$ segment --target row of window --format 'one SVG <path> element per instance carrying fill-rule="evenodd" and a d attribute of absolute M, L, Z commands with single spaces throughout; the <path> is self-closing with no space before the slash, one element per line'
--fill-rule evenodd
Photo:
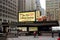
<path fill-rule="evenodd" d="M 59 7 L 59 3 L 57 2 L 46 2 L 46 5 L 49 7 Z"/>
<path fill-rule="evenodd" d="M 0 19 L 1 22 L 3 20 L 1 19 Z"/>
<path fill-rule="evenodd" d="M 6 10 L 11 12 L 16 13 L 16 10 L 11 9 L 7 8 L 6 9 Z"/>
<path fill-rule="evenodd" d="M 17 5 L 9 1 L 3 2 L 5 1 L 0 0 L 0 3 L 2 3 L 7 6 L 10 5 L 14 6 L 15 8 L 16 6 Z"/>
<path fill-rule="evenodd" d="M 3 17 L 7 17 L 5 18 L 9 17 L 7 18 L 17 19 L 17 17 L 10 16 L 5 14 L 3 14 Z"/>
<path fill-rule="evenodd" d="M 7 17 L 7 15 L 3 14 L 3 17 Z"/>
<path fill-rule="evenodd" d="M 0 18 L 2 15 L 2 13 L 0 13 Z"/>
<path fill-rule="evenodd" d="M 15 10 L 16 10 L 16 6 L 8 4 L 9 3 L 4 3 L 3 1 L 3 4 Z"/>
<path fill-rule="evenodd" d="M 16 5 L 12 3 L 10 1 L 7 3 L 3 2 L 4 6 L 5 5 L 15 10 L 16 10 Z M 0 1 L 1 4 L 2 2 L 3 1 Z"/>
<path fill-rule="evenodd" d="M 4 20 L 0 19 L 1 22 L 12 22 L 14 21 L 4 19 L 2 19 Z"/>
<path fill-rule="evenodd" d="M 15 10 L 16 10 L 16 7 L 14 7 L 10 5 L 8 5 L 9 7 Z"/>
<path fill-rule="evenodd" d="M 2 9 L 2 5 L 0 5 L 1 9 L 0 7 L 0 12 L 8 13 L 7 12 L 9 11 L 15 14 L 17 12 L 15 10 L 9 9 L 4 6 L 3 7 L 3 11 Z"/>
<path fill-rule="evenodd" d="M 16 7 L 16 4 L 13 3 L 9 1 L 6 3 Z"/>
<path fill-rule="evenodd" d="M 0 12 L 2 12 L 2 9 L 0 9 Z"/>
<path fill-rule="evenodd" d="M 16 7 L 13 6 L 7 3 L 3 2 L 4 5 L 2 6 L 1 4 L 0 7 L 1 8 L 2 8 L 6 10 L 12 11 L 12 12 L 16 13 Z M 11 9 L 8 9 L 7 7 L 8 5 Z M 6 4 L 7 6 L 6 7 L 4 6 Z M 15 4 L 15 6 L 16 6 L 16 5 Z"/>
<path fill-rule="evenodd" d="M 14 0 L 10 0 L 12 1 L 15 3 L 16 3 L 16 0 L 13 1 Z"/>
<path fill-rule="evenodd" d="M 9 15 L 12 15 L 17 16 L 15 13 L 8 12 Z"/>
<path fill-rule="evenodd" d="M 2 21 L 5 22 L 9 22 L 9 20 L 4 19 L 3 20 L 0 18 L 1 23 Z M 10 20 L 12 23 L 13 21 Z"/>
<path fill-rule="evenodd" d="M 9 22 L 9 20 L 3 19 L 3 20 L 0 18 L 1 23 L 2 21 L 5 22 Z M 11 22 L 13 22 L 12 20 Z"/>
<path fill-rule="evenodd" d="M 17 17 L 8 16 L 8 18 L 17 19 Z"/>
<path fill-rule="evenodd" d="M 8 13 L 10 15 L 17 16 L 16 13 L 9 12 L 5 10 L 0 9 L 0 12 L 6 13 Z M 0 13 L 1 16 L 2 13 Z"/>
<path fill-rule="evenodd" d="M 0 3 L 2 3 L 2 0 L 0 0 Z"/>
<path fill-rule="evenodd" d="M 2 8 L 2 5 L 0 5 L 0 8 Z"/>
<path fill-rule="evenodd" d="M 0 12 L 7 13 L 7 11 L 5 10 L 0 9 Z"/>
<path fill-rule="evenodd" d="M 10 0 L 11 1 L 14 3 L 16 3 L 16 1 Z M 6 1 L 7 2 L 9 0 L 2 0 L 5 2 Z"/>

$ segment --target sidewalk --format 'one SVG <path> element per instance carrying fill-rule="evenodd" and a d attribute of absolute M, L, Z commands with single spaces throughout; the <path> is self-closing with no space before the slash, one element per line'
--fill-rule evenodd
<path fill-rule="evenodd" d="M 36 38 L 33 37 L 35 36 L 20 36 L 17 38 L 7 38 L 7 40 L 57 40 L 58 37 L 51 38 L 53 37 L 50 36 L 39 36 Z"/>

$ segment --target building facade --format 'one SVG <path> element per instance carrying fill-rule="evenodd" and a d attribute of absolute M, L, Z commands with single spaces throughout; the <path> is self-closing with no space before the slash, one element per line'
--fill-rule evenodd
<path fill-rule="evenodd" d="M 18 10 L 19 12 L 24 11 L 25 11 L 25 5 L 26 1 L 24 0 L 18 0 Z"/>
<path fill-rule="evenodd" d="M 26 11 L 32 11 L 38 9 L 40 10 L 40 5 L 39 0 L 18 0 L 18 6 L 19 12 Z"/>
<path fill-rule="evenodd" d="M 46 0 L 46 14 L 48 18 L 48 20 L 60 20 L 60 15 L 59 17 L 60 13 L 60 0 Z"/>
<path fill-rule="evenodd" d="M 17 18 L 18 8 L 18 0 L 0 0 L 0 22 L 17 22 Z"/>
<path fill-rule="evenodd" d="M 26 8 L 26 11 L 36 10 L 36 0 L 26 0 L 26 5 L 25 3 L 26 7 L 25 5 Z"/>

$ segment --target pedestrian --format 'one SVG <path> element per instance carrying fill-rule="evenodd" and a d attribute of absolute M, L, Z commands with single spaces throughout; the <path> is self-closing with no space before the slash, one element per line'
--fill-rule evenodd
<path fill-rule="evenodd" d="M 40 37 L 41 36 L 41 32 L 39 32 Z"/>
<path fill-rule="evenodd" d="M 60 36 L 59 38 L 56 40 L 60 40 Z"/>
<path fill-rule="evenodd" d="M 52 32 L 52 39 L 54 36 L 54 32 Z"/>
<path fill-rule="evenodd" d="M 60 31 L 59 34 L 59 38 L 56 40 L 60 40 Z"/>
<path fill-rule="evenodd" d="M 36 36 L 36 31 L 34 31 L 34 34 L 33 32 L 34 35 L 34 39 Z"/>

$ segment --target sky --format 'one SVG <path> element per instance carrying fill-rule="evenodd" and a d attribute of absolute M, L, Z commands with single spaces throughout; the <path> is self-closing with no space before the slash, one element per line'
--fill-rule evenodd
<path fill-rule="evenodd" d="M 46 9 L 45 5 L 46 6 L 45 4 L 45 0 L 40 0 L 40 4 L 43 9 Z"/>

